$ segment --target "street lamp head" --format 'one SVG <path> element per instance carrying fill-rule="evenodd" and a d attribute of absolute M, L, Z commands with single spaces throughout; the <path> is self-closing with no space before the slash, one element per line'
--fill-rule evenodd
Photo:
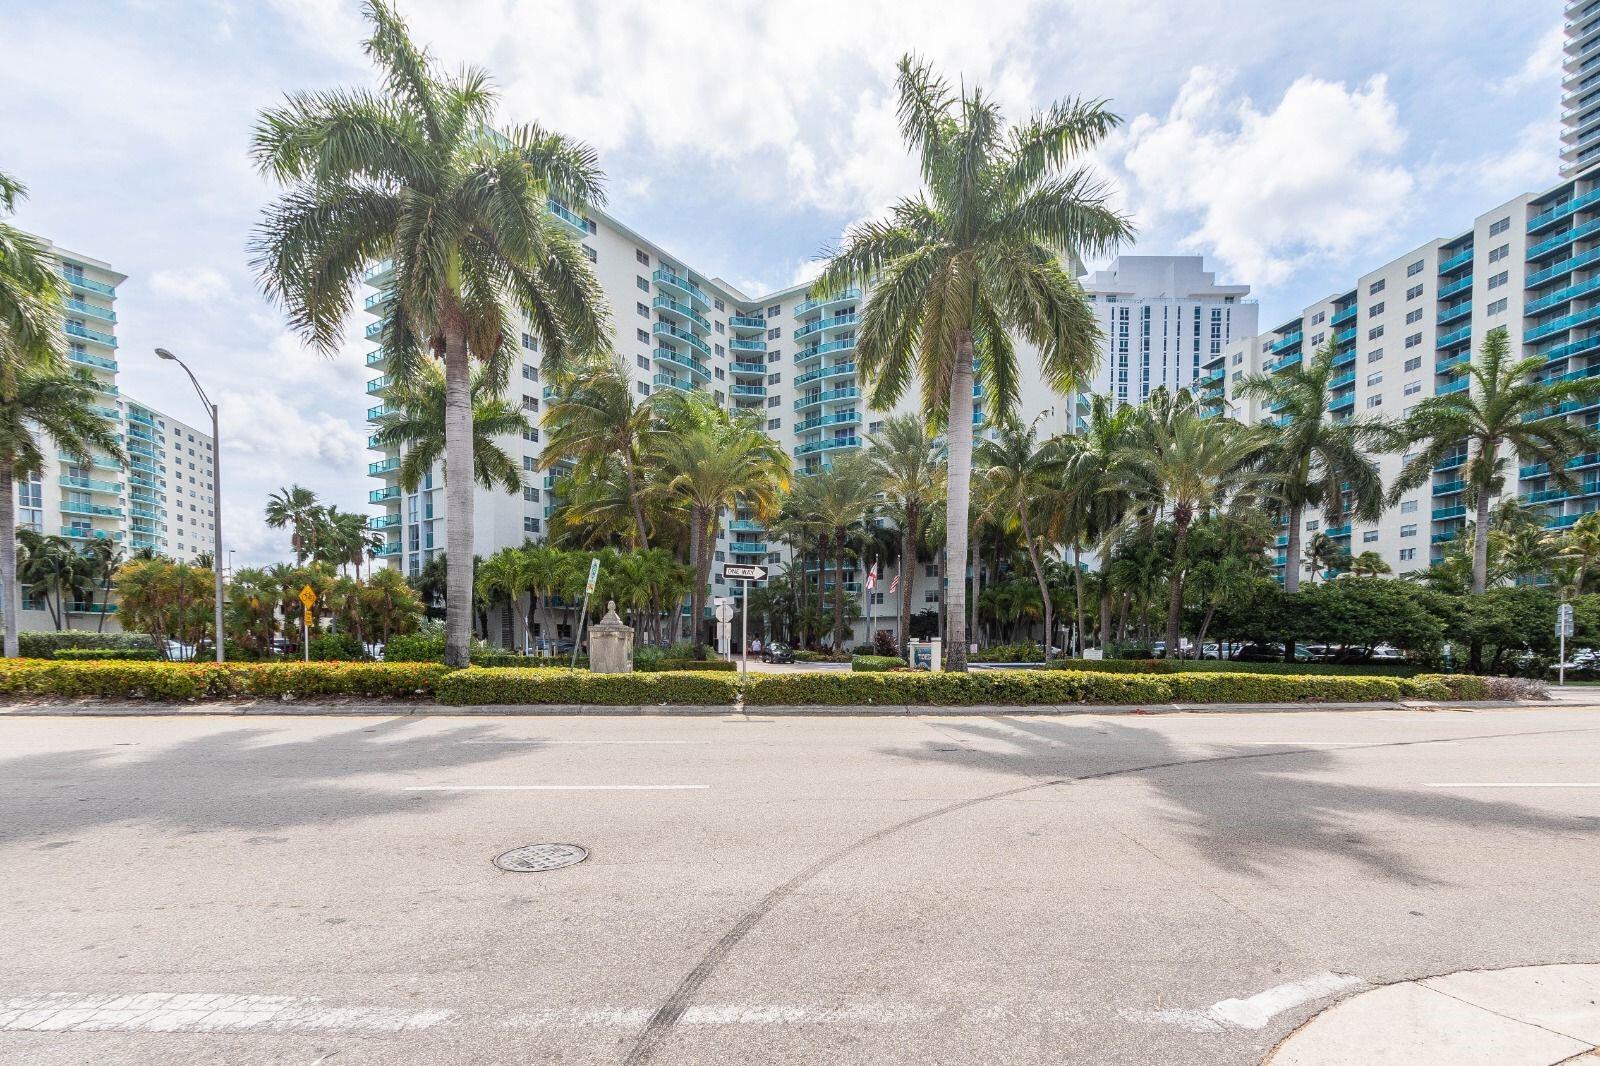
<path fill-rule="evenodd" d="M 176 361 L 176 356 L 165 348 L 156 347 L 155 352 L 162 360 Z"/>

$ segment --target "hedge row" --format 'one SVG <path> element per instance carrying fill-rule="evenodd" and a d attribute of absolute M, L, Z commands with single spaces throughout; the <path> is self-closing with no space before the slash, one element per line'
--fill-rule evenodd
<path fill-rule="evenodd" d="M 449 674 L 438 682 L 435 694 L 439 703 L 450 705 L 511 704 L 625 705 L 732 705 L 738 697 L 739 683 L 736 677 L 723 677 L 696 671 L 594 674 L 587 671 L 556 668 L 488 669 L 474 667 Z"/>
<path fill-rule="evenodd" d="M 738 666 L 735 662 L 720 660 L 700 660 L 681 658 L 663 658 L 650 665 L 635 663 L 636 670 L 647 672 L 676 671 L 737 672 Z"/>
<path fill-rule="evenodd" d="M 851 667 L 853 672 L 884 672 L 907 668 L 908 664 L 905 659 L 895 656 L 863 655 L 857 655 L 852 658 Z"/>
<path fill-rule="evenodd" d="M 0 696 L 26 696 L 137 698 L 161 700 L 287 696 L 302 697 L 346 696 L 400 698 L 432 696 L 437 681 L 449 671 L 442 664 L 332 663 L 182 663 L 123 661 L 18 660 L 0 664 Z"/>
<path fill-rule="evenodd" d="M 1063 658 L 1051 660 L 1047 668 L 1075 671 L 1122 674 L 1230 673 L 1307 676 L 1378 677 L 1412 677 L 1420 671 L 1418 667 L 1404 665 L 1367 664 L 1345 665 L 1322 663 L 1242 662 L 1227 660 L 1110 659 L 1106 660 L 1086 660 Z"/>
<path fill-rule="evenodd" d="M 148 634 L 119 632 L 105 633 L 78 630 L 19 632 L 19 655 L 25 658 L 50 659 L 58 650 L 69 649 L 128 650 L 140 649 L 157 650 L 154 640 Z"/>
<path fill-rule="evenodd" d="M 55 651 L 51 659 L 57 661 L 158 661 L 161 657 L 154 648 L 127 648 L 123 649 L 105 648 L 63 648 Z"/>

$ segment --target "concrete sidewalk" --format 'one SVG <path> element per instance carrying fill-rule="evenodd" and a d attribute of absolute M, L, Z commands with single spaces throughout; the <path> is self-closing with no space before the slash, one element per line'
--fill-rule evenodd
<path fill-rule="evenodd" d="M 1265 1061 L 1265 1066 L 1549 1066 L 1559 1063 L 1600 1063 L 1600 964 L 1527 966 L 1500 970 L 1468 971 L 1397 983 L 1362 992 L 1320 1013 L 1283 1041 Z"/>

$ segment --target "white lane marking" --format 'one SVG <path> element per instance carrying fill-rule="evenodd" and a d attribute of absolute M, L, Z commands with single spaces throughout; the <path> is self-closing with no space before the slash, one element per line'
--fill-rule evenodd
<path fill-rule="evenodd" d="M 555 740 L 533 739 L 469 739 L 461 742 L 466 744 L 509 745 L 537 744 L 542 745 L 677 745 L 710 743 L 706 741 L 684 740 Z"/>
<path fill-rule="evenodd" d="M 1278 1014 L 1302 1004 L 1363 983 L 1361 978 L 1348 974 L 1325 972 L 1301 980 L 1280 985 L 1247 998 L 1222 1000 L 1203 1010 L 1170 1009 L 1145 1011 L 1124 1009 L 1118 1013 L 1130 1020 L 1172 1026 L 1194 1032 L 1216 1032 L 1232 1029 L 1259 1030 Z"/>
<path fill-rule="evenodd" d="M 410 1010 L 364 1007 L 330 1007 L 317 997 L 192 993 L 156 993 L 85 996 L 69 993 L 53 993 L 39 996 L 0 997 L 0 1031 L 39 1031 L 202 1032 L 270 1030 L 401 1032 L 429 1028 L 449 1020 L 455 1012 L 447 1010 Z"/>
<path fill-rule="evenodd" d="M 708 789 L 710 785 L 702 784 L 622 785 L 457 785 L 411 786 L 401 789 L 410 792 L 491 791 L 515 791 L 532 790 L 567 791 L 571 790 L 586 791 L 620 790 L 627 791 L 680 790 L 695 790 Z"/>
<path fill-rule="evenodd" d="M 1214 744 L 1226 744 L 1246 746 L 1317 747 L 1348 747 L 1369 746 L 1363 742 L 1302 741 L 1246 741 L 1213 740 L 1200 742 Z"/>
<path fill-rule="evenodd" d="M 1426 783 L 1424 787 L 1435 788 L 1600 788 L 1600 782 L 1456 782 L 1452 783 Z"/>

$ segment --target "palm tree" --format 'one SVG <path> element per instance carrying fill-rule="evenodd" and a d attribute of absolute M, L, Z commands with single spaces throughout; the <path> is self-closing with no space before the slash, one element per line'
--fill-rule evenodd
<path fill-rule="evenodd" d="M 1556 536 L 1539 524 L 1520 524 L 1507 529 L 1494 529 L 1490 536 L 1498 541 L 1495 554 L 1500 558 L 1502 575 L 1514 582 L 1520 580 L 1531 580 L 1551 572 L 1561 559 L 1560 545 Z"/>
<path fill-rule="evenodd" d="M 522 596 L 532 589 L 532 578 L 526 546 L 499 549 L 479 566 L 475 579 L 479 596 L 487 600 L 503 599 L 511 605 L 514 623 L 513 633 L 517 635 L 514 650 L 526 651 L 527 628 L 522 616 Z"/>
<path fill-rule="evenodd" d="M 1465 449 L 1469 458 L 1463 470 L 1466 502 L 1475 507 L 1472 576 L 1472 593 L 1482 593 L 1488 585 L 1488 542 L 1491 498 L 1504 487 L 1506 462 L 1514 455 L 1523 464 L 1548 464 L 1550 478 L 1558 487 L 1577 493 L 1577 480 L 1565 464 L 1574 456 L 1600 449 L 1600 430 L 1567 420 L 1558 410 L 1563 404 L 1588 402 L 1600 395 L 1600 378 L 1565 380 L 1545 373 L 1545 357 L 1512 358 L 1507 331 L 1502 327 L 1489 331 L 1467 373 L 1471 387 L 1448 395 L 1429 397 L 1416 406 L 1404 427 L 1407 444 L 1421 445 L 1400 472 L 1390 491 L 1390 502 L 1430 481 L 1435 465 Z"/>
<path fill-rule="evenodd" d="M 689 562 L 695 571 L 691 597 L 691 621 L 697 656 L 704 654 L 702 618 L 719 524 L 723 511 L 744 510 L 765 521 L 778 513 L 781 494 L 788 489 L 789 461 L 786 452 L 765 434 L 760 418 L 723 410 L 707 395 L 699 394 L 674 397 L 668 402 L 666 419 L 673 445 L 663 454 L 655 493 L 678 504 L 687 513 L 689 526 Z"/>
<path fill-rule="evenodd" d="M 1359 577 L 1375 577 L 1390 574 L 1393 569 L 1382 557 L 1378 552 L 1368 550 L 1362 552 L 1351 560 L 1349 568 L 1351 575 Z"/>
<path fill-rule="evenodd" d="M 394 294 L 384 318 L 383 343 L 397 381 L 412 378 L 425 350 L 443 359 L 447 393 L 445 435 L 449 467 L 474 470 L 470 368 L 474 360 L 505 367 L 513 359 L 513 309 L 541 343 L 547 369 L 555 370 L 575 357 L 607 347 L 603 293 L 578 243 L 562 231 L 548 208 L 552 198 L 581 207 L 602 201 L 601 177 L 591 148 L 534 125 L 492 129 L 496 96 L 479 68 L 444 76 L 384 0 L 367 0 L 364 9 L 374 28 L 365 48 L 383 76 L 383 91 L 343 90 L 297 93 L 260 116 L 252 148 L 258 168 L 289 187 L 282 199 L 270 208 L 254 239 L 255 265 L 268 293 L 287 307 L 293 325 L 318 349 L 330 355 L 340 347 L 356 284 L 369 262 L 386 257 L 394 261 Z M 469 659 L 472 598 L 473 484 L 469 477 L 448 481 L 446 663 L 464 667 Z"/>
<path fill-rule="evenodd" d="M 103 632 L 113 577 L 125 560 L 124 552 L 109 538 L 97 538 L 89 543 L 84 550 L 87 561 L 86 571 L 89 582 L 86 588 L 87 602 L 93 607 L 97 590 L 99 594 L 97 632 Z"/>
<path fill-rule="evenodd" d="M 654 407 L 647 399 L 636 404 L 631 382 L 619 367 L 607 361 L 582 371 L 559 392 L 544 418 L 547 434 L 539 469 L 547 470 L 564 461 L 574 460 L 591 481 L 595 468 L 618 461 L 634 527 L 632 541 L 636 548 L 649 548 L 649 538 L 638 466 L 643 456 L 652 452 L 659 432 Z"/>
<path fill-rule="evenodd" d="M 1351 563 L 1351 556 L 1338 541 L 1319 530 L 1308 540 L 1304 554 L 1304 566 L 1314 585 L 1316 573 L 1348 569 Z M 1286 562 L 1286 574 L 1288 569 L 1292 564 Z"/>
<path fill-rule="evenodd" d="M 1562 553 L 1575 569 L 1575 582 L 1577 595 L 1591 591 L 1595 582 L 1600 576 L 1600 511 L 1585 514 L 1567 529 L 1562 541 Z"/>
<path fill-rule="evenodd" d="M 839 649 L 852 628 L 845 622 L 845 561 L 853 535 L 870 524 L 875 517 L 879 487 L 872 478 L 870 460 L 864 456 L 847 454 L 822 471 L 807 478 L 808 498 L 816 524 L 825 531 L 832 548 L 834 563 L 834 604 L 832 634 L 833 648 Z M 822 562 L 819 558 L 819 582 Z"/>
<path fill-rule="evenodd" d="M 402 456 L 397 478 L 408 493 L 414 491 L 448 448 L 449 399 L 445 368 L 435 359 L 423 359 L 410 379 L 399 381 L 382 390 L 385 413 L 376 420 L 376 443 L 383 448 L 401 450 Z M 495 379 L 496 367 L 480 366 L 470 373 L 471 415 L 471 461 L 474 481 L 486 488 L 518 494 L 523 487 L 522 466 L 495 441 L 498 436 L 521 436 L 533 428 L 519 405 L 500 396 L 503 384 Z M 447 494 L 450 484 L 448 460 L 444 471 Z"/>
<path fill-rule="evenodd" d="M 1063 101 L 1008 132 L 996 105 L 977 87 L 957 94 L 922 61 L 907 55 L 898 65 L 899 117 L 903 139 L 919 159 L 924 192 L 897 202 L 888 219 L 854 225 L 812 290 L 821 296 L 855 285 L 870 286 L 856 349 L 857 364 L 872 388 L 872 406 L 889 410 L 915 377 L 920 379 L 925 412 L 947 419 L 949 453 L 946 556 L 952 570 L 961 575 L 968 552 L 974 374 L 985 388 L 990 419 L 1015 408 L 1020 381 L 1011 330 L 1037 348 L 1045 384 L 1067 394 L 1091 373 L 1098 354 L 1099 329 L 1067 265 L 1109 249 L 1132 234 L 1130 222 L 1105 206 L 1105 195 L 1087 168 L 1063 169 L 1102 139 L 1119 121 L 1100 101 Z M 947 669 L 966 670 L 966 584 L 958 579 L 948 584 Z"/>
<path fill-rule="evenodd" d="M 909 586 L 931 512 L 944 491 L 945 457 L 942 442 L 928 430 L 927 420 L 911 413 L 888 418 L 870 438 L 867 453 L 873 481 L 884 497 L 885 513 L 900 531 L 901 541 L 899 566 L 900 588 L 897 635 L 903 653 L 908 649 L 911 608 Z"/>
<path fill-rule="evenodd" d="M 321 519 L 323 509 L 314 491 L 297 484 L 293 484 L 269 495 L 265 511 L 266 525 L 276 529 L 289 528 L 297 565 L 301 565 L 314 553 L 316 546 L 315 528 Z"/>
<path fill-rule="evenodd" d="M 1320 507 L 1327 522 L 1335 525 L 1342 514 L 1366 522 L 1377 521 L 1385 507 L 1382 481 L 1376 455 L 1394 445 L 1394 428 L 1382 421 L 1359 415 L 1337 423 L 1326 418 L 1339 347 L 1332 339 L 1308 359 L 1277 373 L 1253 375 L 1239 382 L 1237 392 L 1241 397 L 1258 399 L 1278 414 L 1276 421 L 1262 424 L 1268 440 L 1261 457 L 1273 493 L 1288 516 L 1284 590 L 1292 594 L 1298 591 L 1301 556 L 1300 540 L 1304 513 L 1308 507 Z"/>
<path fill-rule="evenodd" d="M 0 366 L 0 543 L 0 580 L 4 581 L 5 649 L 8 658 L 16 655 L 21 582 L 15 551 L 18 538 L 15 521 L 16 480 L 43 472 L 48 438 L 64 454 L 87 456 L 95 449 L 121 462 L 125 455 L 113 427 L 91 409 L 97 400 L 92 377 L 85 371 L 65 366 L 61 361 L 37 358 L 13 367 Z"/>
<path fill-rule="evenodd" d="M 1005 517 L 1015 515 L 1039 590 L 1045 628 L 1044 655 L 1048 662 L 1053 641 L 1054 603 L 1046 576 L 1046 560 L 1064 529 L 1067 517 L 1061 477 L 1068 456 L 1056 439 L 1038 440 L 1036 423 L 1025 428 L 1007 419 L 997 426 L 991 438 L 981 441 L 974 452 L 974 474 L 988 483 L 995 508 Z"/>
<path fill-rule="evenodd" d="M 1116 542 L 1123 531 L 1124 521 L 1132 505 L 1127 483 L 1112 475 L 1113 464 L 1129 445 L 1138 417 L 1137 408 L 1119 404 L 1108 395 L 1096 394 L 1089 397 L 1089 414 L 1082 424 L 1082 432 L 1069 437 L 1065 446 L 1069 453 L 1061 476 L 1070 493 L 1074 528 L 1080 529 L 1084 538 L 1095 545 L 1100 567 L 1100 643 L 1102 650 L 1110 639 L 1112 592 L 1110 568 Z"/>
<path fill-rule="evenodd" d="M 1244 503 L 1261 479 L 1246 468 L 1259 457 L 1259 439 L 1228 418 L 1208 417 L 1184 389 L 1173 398 L 1160 387 L 1150 397 L 1133 443 L 1114 460 L 1114 470 L 1131 485 L 1135 511 L 1148 524 L 1164 513 L 1171 522 L 1173 534 L 1166 629 L 1167 656 L 1178 657 L 1186 542 L 1194 519 L 1213 512 L 1224 505 Z"/>

